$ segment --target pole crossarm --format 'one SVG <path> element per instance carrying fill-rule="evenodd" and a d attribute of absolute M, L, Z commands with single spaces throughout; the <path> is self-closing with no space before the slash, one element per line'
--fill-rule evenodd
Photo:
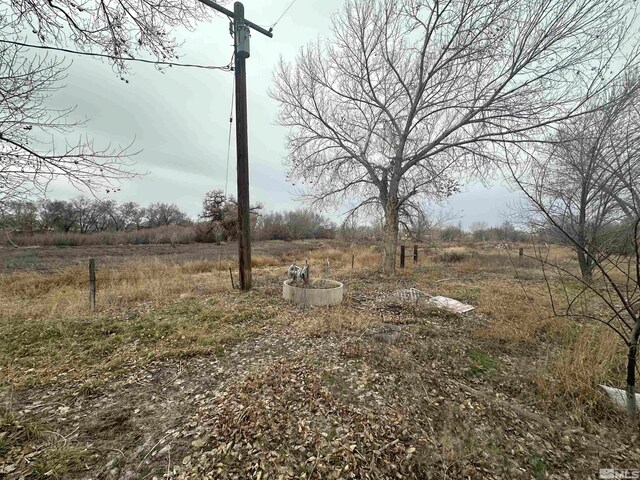
<path fill-rule="evenodd" d="M 222 13 L 232 19 L 236 19 L 235 18 L 234 12 L 229 10 L 222 6 L 212 0 L 197 0 L 202 3 Z M 272 29 L 266 29 L 244 18 L 244 23 L 249 27 L 271 38 L 273 37 Z"/>

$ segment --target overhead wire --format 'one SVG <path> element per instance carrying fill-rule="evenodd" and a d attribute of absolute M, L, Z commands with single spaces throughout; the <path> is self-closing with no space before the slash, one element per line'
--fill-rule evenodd
<path fill-rule="evenodd" d="M 9 44 L 31 48 L 63 52 L 78 55 L 105 58 L 112 60 L 120 61 L 137 62 L 158 65 L 164 65 L 174 67 L 182 67 L 204 69 L 212 70 L 233 71 L 232 63 L 223 66 L 219 66 L 198 64 L 163 61 L 129 57 L 124 57 L 94 52 L 86 52 L 69 49 L 61 47 L 56 47 L 48 45 L 40 45 L 4 39 L 0 39 L 0 43 Z"/>
<path fill-rule="evenodd" d="M 286 14 L 293 5 L 294 4 L 295 4 L 297 0 L 292 0 L 290 4 L 288 6 L 278 18 L 271 26 L 270 28 L 273 29 L 281 20 Z"/>
<path fill-rule="evenodd" d="M 225 189 L 224 191 L 225 195 L 225 199 L 227 198 L 228 186 L 229 169 L 230 157 L 231 141 L 233 120 L 233 112 L 235 96 L 235 74 L 232 84 L 232 88 L 230 114 L 229 121 L 228 142 L 227 151 L 226 166 Z"/>
<path fill-rule="evenodd" d="M 77 55 L 104 58 L 117 61 L 137 62 L 151 64 L 204 69 L 228 71 L 233 71 L 233 55 L 228 65 L 220 66 L 162 61 L 157 61 L 132 57 L 123 57 L 101 53 L 80 51 L 47 45 L 38 45 L 4 39 L 0 39 L 0 43 L 10 44 L 30 48 L 63 52 Z M 228 192 L 228 186 L 230 155 L 233 120 L 233 110 L 235 102 L 235 75 L 232 84 L 232 92 L 230 106 L 229 125 L 226 166 L 225 185 L 225 199 Z M 273 29 L 282 19 L 297 0 L 292 0 L 291 2 L 269 29 Z M 230 32 L 233 37 L 233 29 L 230 21 Z"/>
<path fill-rule="evenodd" d="M 229 166 L 230 160 L 231 140 L 232 132 L 233 118 L 233 114 L 235 95 L 235 75 L 234 75 L 232 83 L 231 99 L 230 106 L 229 123 L 228 140 L 227 151 L 226 166 L 225 183 L 225 187 L 224 191 L 225 199 L 227 198 L 228 188 Z M 233 41 L 233 53 L 231 58 L 230 63 L 233 64 L 235 59 L 236 43 L 234 32 L 234 22 L 230 19 L 229 26 L 229 33 Z"/>

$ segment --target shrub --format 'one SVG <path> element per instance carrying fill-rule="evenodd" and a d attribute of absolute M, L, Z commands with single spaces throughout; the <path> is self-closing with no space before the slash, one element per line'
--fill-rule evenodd
<path fill-rule="evenodd" d="M 455 263 L 460 262 L 467 258 L 468 254 L 467 250 L 463 248 L 449 248 L 442 251 L 438 257 L 439 261 L 447 263 Z"/>

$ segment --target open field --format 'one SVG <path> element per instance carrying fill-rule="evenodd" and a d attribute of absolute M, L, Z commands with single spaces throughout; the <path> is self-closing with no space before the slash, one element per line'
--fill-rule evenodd
<path fill-rule="evenodd" d="M 640 462 L 638 435 L 595 387 L 599 383 L 622 386 L 625 352 L 614 336 L 595 324 L 562 321 L 550 315 L 545 284 L 536 264 L 489 245 L 422 250 L 418 266 L 407 260 L 407 267 L 391 279 L 378 274 L 380 255 L 376 246 L 352 246 L 330 242 L 257 243 L 254 253 L 254 290 L 248 294 L 231 290 L 227 267 L 236 245 L 206 245 L 0 250 L 0 262 L 6 275 L 0 276 L 0 472 L 8 478 L 184 479 L 189 478 L 404 478 L 597 479 L 599 468 L 639 468 Z M 307 256 L 317 276 L 326 275 L 346 283 L 345 303 L 333 308 L 298 308 L 279 299 L 286 266 Z M 474 311 L 459 317 L 424 305 L 401 304 L 388 295 L 396 290 L 411 287 L 476 305 Z M 98 267 L 98 313 L 88 314 L 86 256 L 96 256 Z M 570 258 L 567 251 L 553 246 L 552 255 Z M 37 252 L 37 261 L 27 262 L 31 251 Z M 391 328 L 398 338 L 384 334 Z M 330 274 L 323 269 L 329 258 Z"/>
<path fill-rule="evenodd" d="M 224 263 L 225 269 L 229 264 L 235 266 L 238 247 L 236 243 L 225 243 L 220 245 L 203 243 L 193 243 L 189 244 L 174 244 L 113 245 L 59 246 L 25 247 L 17 248 L 8 246 L 0 247 L 0 273 L 10 273 L 24 271 L 38 271 L 47 272 L 73 265 L 85 265 L 88 257 L 94 257 L 99 265 L 108 266 L 136 263 L 142 260 L 160 258 L 164 262 L 180 263 L 202 261 Z M 280 257 L 285 256 L 293 258 L 306 252 L 324 246 L 325 242 L 318 240 L 287 242 L 282 241 L 256 242 L 253 249 L 255 257 Z"/>

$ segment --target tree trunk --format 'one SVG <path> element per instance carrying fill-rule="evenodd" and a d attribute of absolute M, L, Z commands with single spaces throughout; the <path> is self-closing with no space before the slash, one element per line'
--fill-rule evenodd
<path fill-rule="evenodd" d="M 577 253 L 579 265 L 581 273 L 582 278 L 585 283 L 590 284 L 592 280 L 593 265 L 590 258 L 587 255 L 587 254 L 579 250 Z"/>
<path fill-rule="evenodd" d="M 398 238 L 399 224 L 398 201 L 397 197 L 390 196 L 385 206 L 385 221 L 383 237 L 383 247 L 384 251 L 383 264 L 383 272 L 392 276 L 395 272 L 396 254 Z"/>
<path fill-rule="evenodd" d="M 628 353 L 626 388 L 627 411 L 631 424 L 635 426 L 637 419 L 637 407 L 635 391 L 635 373 L 637 361 L 637 354 L 638 338 L 640 335 L 640 321 L 638 321 L 632 331 L 630 338 Z"/>

